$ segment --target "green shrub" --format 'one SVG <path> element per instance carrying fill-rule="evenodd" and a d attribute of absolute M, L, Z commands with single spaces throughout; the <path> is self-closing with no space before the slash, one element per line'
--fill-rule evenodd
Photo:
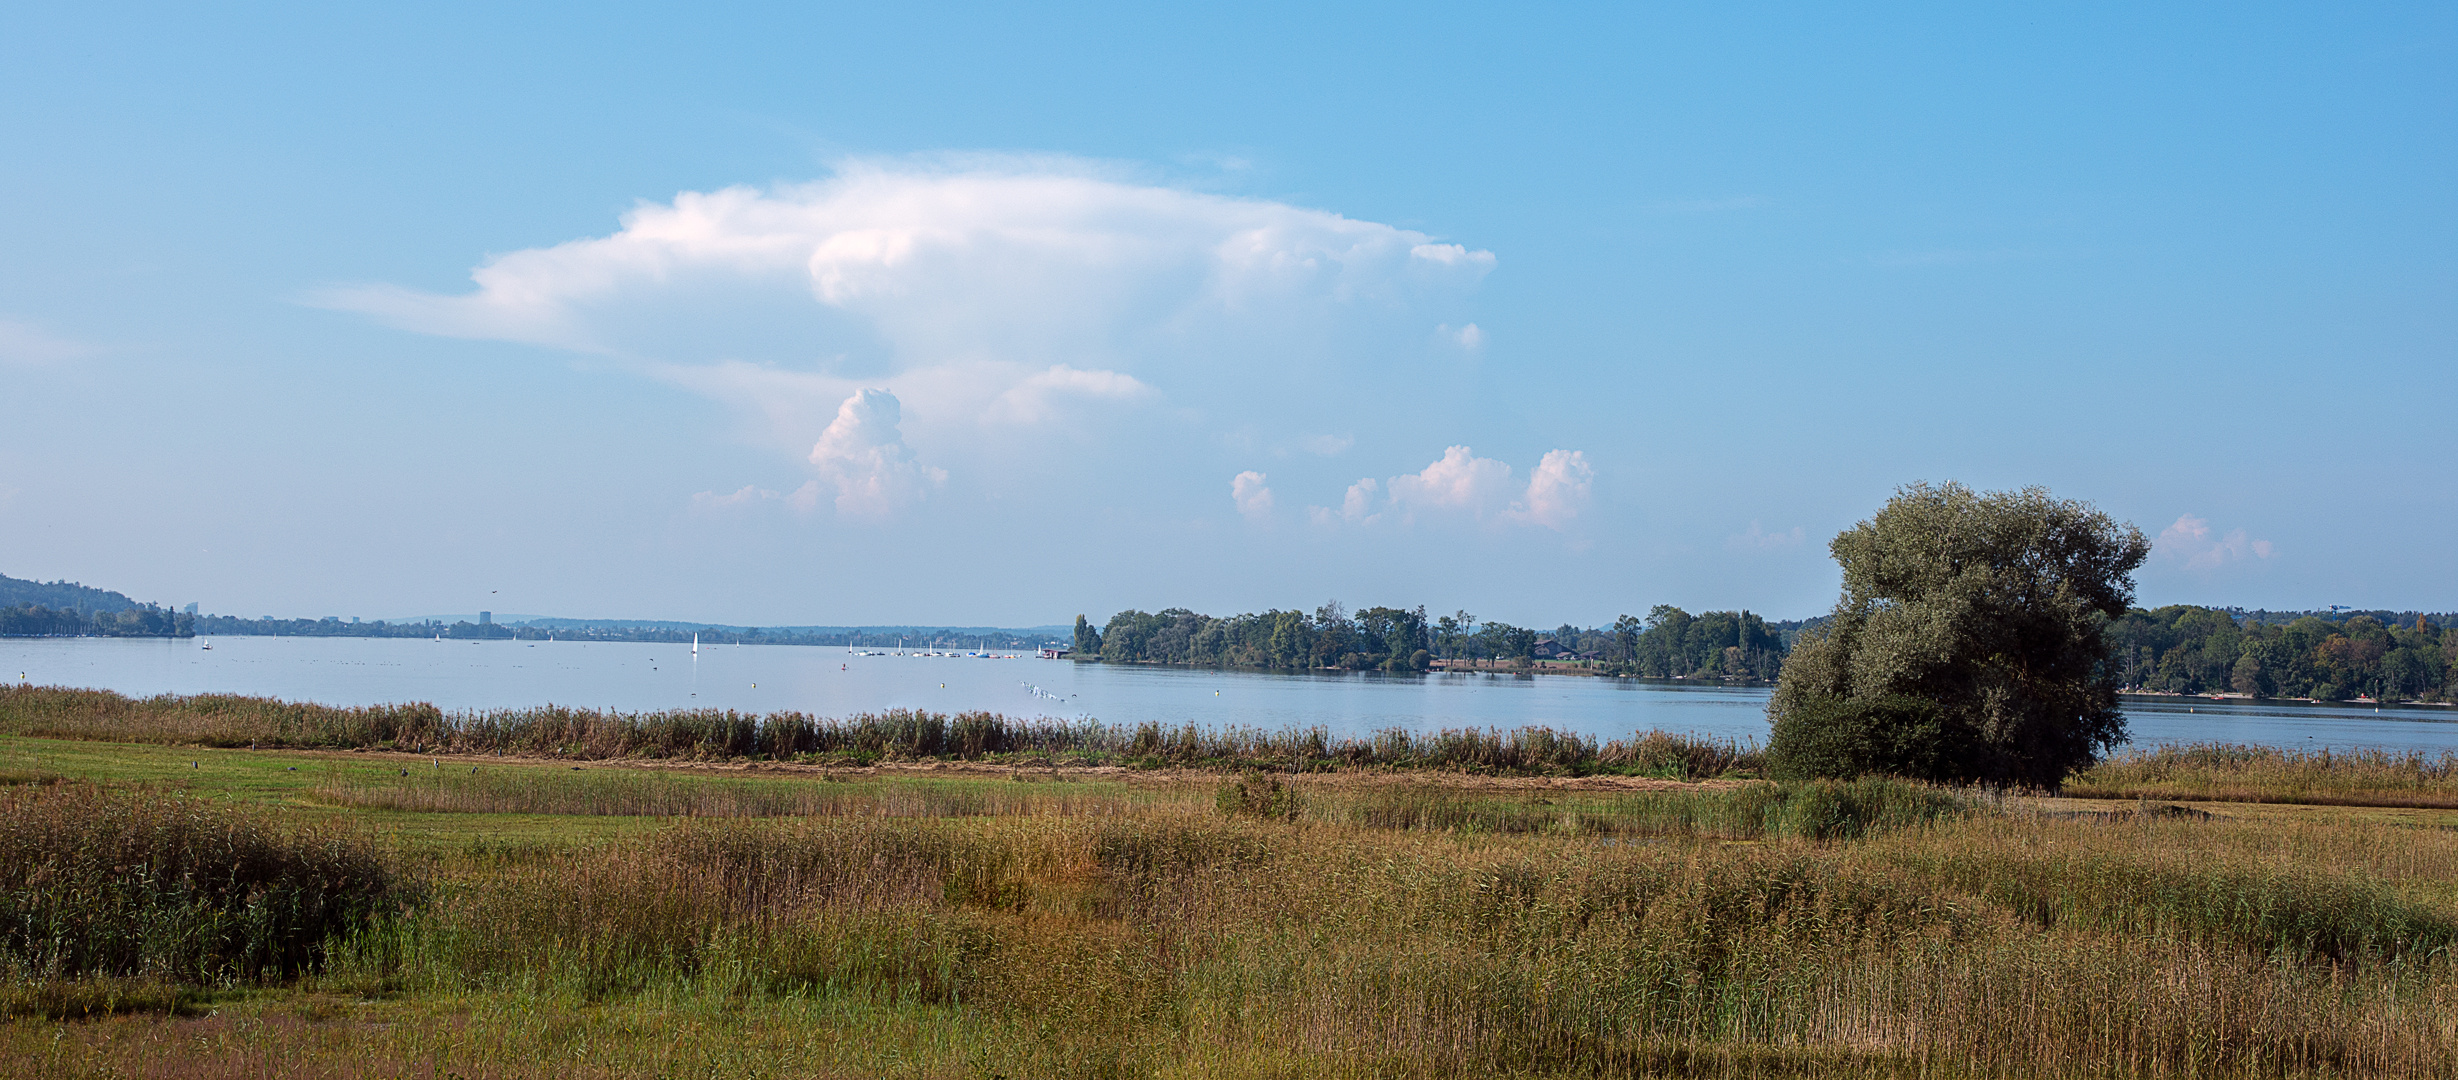
<path fill-rule="evenodd" d="M 1917 780 L 1946 781 L 1957 777 L 1974 741 L 1946 718 L 1935 703 L 1902 694 L 1852 699 L 1822 694 L 1808 696 L 1776 717 L 1767 752 L 1769 774 L 1778 780 L 1851 779 L 1869 775 L 1888 775 Z"/>
<path fill-rule="evenodd" d="M 1265 819 L 1294 820 L 1301 809 L 1298 795 L 1278 777 L 1250 771 L 1239 778 L 1223 783 L 1216 793 L 1216 806 L 1221 813 L 1231 816 Z"/>

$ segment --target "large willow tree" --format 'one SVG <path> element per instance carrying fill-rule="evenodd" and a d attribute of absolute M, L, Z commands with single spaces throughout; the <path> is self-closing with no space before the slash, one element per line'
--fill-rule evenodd
<path fill-rule="evenodd" d="M 2079 501 L 2054 499 L 2044 488 L 1980 494 L 1958 483 L 1904 487 L 1876 515 L 1835 537 L 1829 548 L 1843 571 L 1843 592 L 1828 627 L 1802 638 L 1783 666 L 1771 705 L 1770 762 L 1778 776 L 1854 776 L 1868 773 L 2049 788 L 2126 737 L 2102 627 L 2132 603 L 2132 575 L 2151 547 L 2141 532 Z"/>

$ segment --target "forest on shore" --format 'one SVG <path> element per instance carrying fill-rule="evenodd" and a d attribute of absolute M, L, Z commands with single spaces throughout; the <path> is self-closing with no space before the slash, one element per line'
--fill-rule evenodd
<path fill-rule="evenodd" d="M 1464 611 L 1429 619 L 1424 608 L 1371 607 L 1351 612 L 1335 601 L 1309 611 L 1280 609 L 1218 617 L 1180 608 L 1121 611 L 1097 628 L 1079 616 L 1073 650 L 1079 660 L 1281 670 L 1428 670 L 1443 660 L 1516 662 L 1569 661 L 1597 674 L 1652 678 L 1719 678 L 1771 682 L 1800 635 L 1817 631 L 1825 619 L 1770 621 L 1742 609 L 1693 613 L 1666 604 L 1653 607 L 1645 618 L 1623 615 L 1610 625 L 1542 630 L 1477 619 Z M 2106 626 L 2120 686 L 2130 691 L 2335 700 L 2458 701 L 2458 615 L 2414 612 L 2275 612 L 2174 605 L 2129 611 Z"/>
<path fill-rule="evenodd" d="M 1288 670 L 1310 669 L 1423 671 L 1445 660 L 1522 662 L 1571 660 L 1601 673 L 1654 677 L 1726 677 L 1764 681 L 1773 678 L 1804 622 L 1769 622 L 1747 611 L 1711 611 L 1695 616 L 1675 606 L 1657 605 L 1644 620 L 1625 615 L 1609 626 L 1584 628 L 1566 624 L 1549 631 L 1478 619 L 1465 611 L 1429 618 L 1424 608 L 1369 607 L 1352 613 L 1335 600 L 1312 611 L 1278 609 L 1216 618 L 1179 607 L 1156 612 L 1121 611 L 1097 630 L 1079 615 L 1074 646 L 1077 657 L 1113 663 L 1150 663 Z"/>
<path fill-rule="evenodd" d="M 2361 697 L 2381 701 L 2458 701 L 2458 616 L 2415 612 L 2249 613 L 2177 604 L 2152 610 L 2134 609 L 2106 627 L 2123 687 L 2141 691 L 2190 694 L 2233 693 L 2264 697 L 2346 700 Z"/>

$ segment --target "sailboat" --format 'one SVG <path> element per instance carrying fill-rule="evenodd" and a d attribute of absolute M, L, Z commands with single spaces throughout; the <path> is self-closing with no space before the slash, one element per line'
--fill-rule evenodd
<path fill-rule="evenodd" d="M 696 658 L 699 652 L 699 641 L 696 631 L 693 636 L 691 655 Z"/>

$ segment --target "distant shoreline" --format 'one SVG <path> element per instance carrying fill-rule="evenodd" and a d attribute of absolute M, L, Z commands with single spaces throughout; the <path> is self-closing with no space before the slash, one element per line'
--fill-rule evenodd
<path fill-rule="evenodd" d="M 2209 694 L 2136 690 L 2121 690 L 2119 698 L 2173 701 L 2207 701 L 2219 704 L 2274 704 L 2359 707 L 2364 706 L 2399 710 L 2444 711 L 2458 709 L 2458 703 L 2416 700 L 2384 701 L 2369 699 L 2321 699 L 2306 697 L 2282 697 L 2258 696 L 2239 693 Z"/>

